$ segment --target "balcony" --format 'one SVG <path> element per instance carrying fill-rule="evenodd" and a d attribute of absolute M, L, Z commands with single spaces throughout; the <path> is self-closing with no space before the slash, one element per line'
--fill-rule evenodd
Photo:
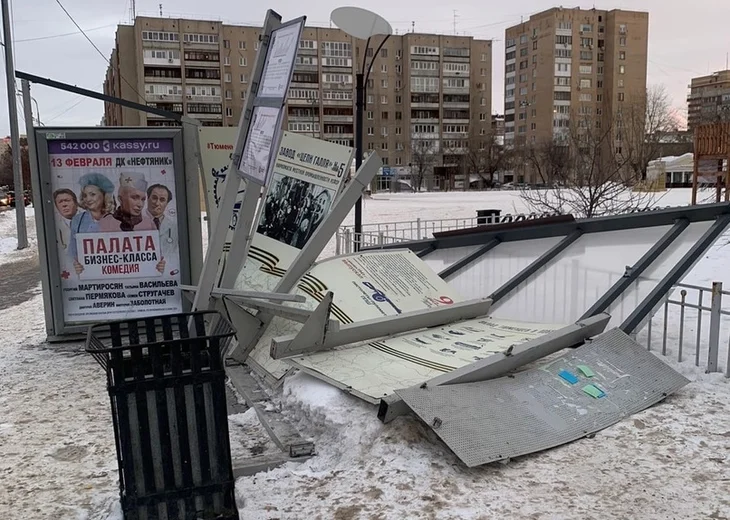
<path fill-rule="evenodd" d="M 468 124 L 472 121 L 468 118 L 462 118 L 458 119 L 443 119 L 443 124 Z"/>
<path fill-rule="evenodd" d="M 195 95 L 186 95 L 185 97 L 187 101 L 191 102 L 212 103 L 221 103 L 221 96 L 217 96 Z"/>
<path fill-rule="evenodd" d="M 186 68 L 200 68 L 207 69 L 205 68 L 219 70 L 221 64 L 219 60 L 211 61 L 204 61 L 186 60 L 185 63 Z"/>
<path fill-rule="evenodd" d="M 151 76 L 145 76 L 144 79 L 145 83 L 151 83 L 174 84 L 182 84 L 182 77 L 173 77 Z"/>
<path fill-rule="evenodd" d="M 323 119 L 325 123 L 329 122 L 344 123 L 354 123 L 354 115 L 332 115 L 324 114 Z"/>
<path fill-rule="evenodd" d="M 440 137 L 438 132 L 434 133 L 422 133 L 412 132 L 411 135 L 411 139 L 430 140 L 438 140 Z"/>
<path fill-rule="evenodd" d="M 440 107 L 439 103 L 438 102 L 430 103 L 418 103 L 412 102 L 410 105 L 411 108 L 418 109 L 418 108 L 425 109 L 436 109 Z"/>
<path fill-rule="evenodd" d="M 220 86 L 222 81 L 220 78 L 216 79 L 206 78 L 185 78 L 186 84 L 207 85 Z"/>
<path fill-rule="evenodd" d="M 294 69 L 295 71 L 300 72 L 312 72 L 317 73 L 319 70 L 318 65 L 314 64 L 295 64 Z"/>
<path fill-rule="evenodd" d="M 293 82 L 290 84 L 290 88 L 292 88 L 296 89 L 296 88 L 312 90 L 319 90 L 319 83 L 299 82 Z"/>
<path fill-rule="evenodd" d="M 439 77 L 440 73 L 439 69 L 435 70 L 412 69 L 411 68 L 410 75 L 413 77 Z"/>
<path fill-rule="evenodd" d="M 332 106 L 347 106 L 352 107 L 355 102 L 353 99 L 348 100 L 338 99 L 323 99 L 322 102 L 323 105 Z"/>
<path fill-rule="evenodd" d="M 470 107 L 470 103 L 468 102 L 443 102 L 443 105 L 442 105 L 444 109 L 469 109 Z"/>
<path fill-rule="evenodd" d="M 147 93 L 145 96 L 145 100 L 149 102 L 182 102 L 182 98 L 183 98 L 182 94 L 151 94 Z"/>
<path fill-rule="evenodd" d="M 464 139 L 469 136 L 468 132 L 444 132 L 443 135 L 443 139 Z"/>
<path fill-rule="evenodd" d="M 207 50 L 218 49 L 221 43 L 217 42 L 183 41 L 182 44 L 184 49 L 202 49 Z"/>
<path fill-rule="evenodd" d="M 451 87 L 443 86 L 443 93 L 446 94 L 466 94 L 470 93 L 470 86 L 466 85 L 467 86 L 459 87 Z"/>
<path fill-rule="evenodd" d="M 411 123 L 416 124 L 434 124 L 438 125 L 440 123 L 440 119 L 438 117 L 432 118 L 423 118 L 411 117 Z"/>
<path fill-rule="evenodd" d="M 316 106 L 320 104 L 319 99 L 311 98 L 305 98 L 307 99 L 299 98 L 286 98 L 287 105 L 292 106 Z"/>
<path fill-rule="evenodd" d="M 143 40 L 142 42 L 143 48 L 148 49 L 158 49 L 175 50 L 179 50 L 181 42 L 177 41 L 159 41 Z"/>
<path fill-rule="evenodd" d="M 222 114 L 218 113 L 192 113 L 188 112 L 188 116 L 201 120 L 222 120 Z"/>
<path fill-rule="evenodd" d="M 456 71 L 444 70 L 443 72 L 443 76 L 446 77 L 469 78 L 471 76 L 470 75 L 469 71 Z"/>
<path fill-rule="evenodd" d="M 450 62 L 455 63 L 453 62 L 469 63 L 470 61 L 470 57 L 468 56 L 448 56 L 444 55 L 442 59 L 443 61 Z"/>
<path fill-rule="evenodd" d="M 351 83 L 322 83 L 322 88 L 326 90 L 354 91 L 354 85 Z"/>
<path fill-rule="evenodd" d="M 306 115 L 291 115 L 291 114 L 287 116 L 287 121 L 290 122 L 314 123 L 318 123 L 320 118 L 318 114 Z"/>
<path fill-rule="evenodd" d="M 351 133 L 328 133 L 326 132 L 323 134 L 325 139 L 353 139 L 355 134 Z"/>
<path fill-rule="evenodd" d="M 331 66 L 325 67 L 323 64 L 322 69 L 322 73 L 330 73 L 349 74 L 347 75 L 353 74 L 353 69 L 350 67 L 345 67 Z M 350 88 L 354 88 L 354 83 L 349 83 Z"/>
<path fill-rule="evenodd" d="M 160 66 L 179 67 L 181 66 L 181 62 L 180 58 L 158 58 L 144 57 L 143 64 L 147 66 Z"/>
<path fill-rule="evenodd" d="M 444 152 L 449 154 L 452 155 L 457 155 L 466 154 L 468 151 L 468 149 L 463 147 L 457 148 L 452 148 L 444 147 Z"/>
<path fill-rule="evenodd" d="M 169 119 L 165 116 L 163 116 L 158 114 L 150 113 L 146 113 L 146 117 L 149 119 Z M 183 115 L 184 114 L 180 111 L 177 110 L 173 111 L 169 111 L 171 112 L 179 115 Z"/>

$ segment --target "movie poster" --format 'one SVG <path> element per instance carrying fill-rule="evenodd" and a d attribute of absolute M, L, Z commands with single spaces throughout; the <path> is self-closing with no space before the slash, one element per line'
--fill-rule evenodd
<path fill-rule="evenodd" d="M 182 312 L 180 257 L 172 139 L 49 140 L 48 145 L 57 250 L 62 291 L 65 323 L 72 324 L 151 316 Z"/>

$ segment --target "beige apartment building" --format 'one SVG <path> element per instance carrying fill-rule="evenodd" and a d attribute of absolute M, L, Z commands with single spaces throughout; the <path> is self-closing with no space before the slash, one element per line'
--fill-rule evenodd
<path fill-rule="evenodd" d="M 532 16 L 521 24 L 505 29 L 505 143 L 510 146 L 533 143 L 555 139 L 565 139 L 571 122 L 582 116 L 590 116 L 596 126 L 609 128 L 628 103 L 644 103 L 646 98 L 647 68 L 648 13 L 617 10 L 579 9 L 554 8 Z M 621 132 L 617 132 L 616 148 L 620 148 Z"/>
<path fill-rule="evenodd" d="M 690 131 L 699 124 L 713 121 L 730 119 L 730 70 L 724 70 L 705 76 L 693 78 L 689 87 L 690 91 L 688 98 L 688 127 Z"/>
<path fill-rule="evenodd" d="M 407 168 L 415 150 L 428 150 L 435 155 L 433 165 L 454 164 L 469 146 L 478 146 L 479 136 L 491 132 L 491 88 L 492 42 L 469 37 L 410 33 L 391 37 L 376 57 L 372 50 L 381 42 L 376 38 L 367 54 L 366 62 L 374 61 L 367 85 L 363 145 L 366 150 L 377 150 L 386 166 Z M 133 25 L 119 25 L 104 87 L 104 93 L 194 117 L 211 126 L 234 126 L 238 124 L 259 44 L 260 28 L 228 25 L 217 22 L 160 18 L 137 17 Z M 337 29 L 307 27 L 303 33 L 288 99 L 286 129 L 354 147 L 355 72 L 362 66 L 365 41 L 354 39 Z M 105 103 L 105 124 L 109 126 L 164 126 L 176 124 L 172 120 Z"/>

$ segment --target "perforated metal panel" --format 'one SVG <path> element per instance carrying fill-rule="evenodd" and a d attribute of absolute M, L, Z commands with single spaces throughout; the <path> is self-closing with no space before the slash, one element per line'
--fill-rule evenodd
<path fill-rule="evenodd" d="M 470 467 L 539 451 L 573 441 L 612 425 L 625 417 L 649 407 L 686 385 L 689 381 L 638 344 L 619 329 L 613 329 L 589 343 L 541 367 L 498 379 L 483 382 L 422 388 L 418 386 L 395 391 L 417 415 L 430 426 L 466 465 Z M 606 393 L 604 397 L 594 398 L 582 389 L 592 383 Z M 571 384 L 559 376 L 563 370 L 578 378 L 578 383 Z M 578 366 L 589 367 L 592 377 L 585 376 Z"/>

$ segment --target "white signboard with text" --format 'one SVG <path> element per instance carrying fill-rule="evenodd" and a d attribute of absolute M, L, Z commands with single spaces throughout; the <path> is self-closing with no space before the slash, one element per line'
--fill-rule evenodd
<path fill-rule="evenodd" d="M 329 290 L 334 293 L 332 317 L 345 324 L 452 304 L 463 299 L 444 280 L 439 277 L 414 253 L 408 250 L 366 252 L 327 259 L 317 263 L 299 282 L 295 292 L 305 297 L 307 302 L 297 305 L 303 308 L 314 309 Z M 282 318 L 275 318 L 249 357 L 249 363 L 255 363 L 279 380 L 291 368 L 286 362 L 274 360 L 270 355 L 270 346 L 272 338 L 296 333 L 302 325 Z"/>
<path fill-rule="evenodd" d="M 80 280 L 103 280 L 111 275 L 122 278 L 159 277 L 164 270 L 160 264 L 164 261 L 161 248 L 159 231 L 134 231 L 120 238 L 117 233 L 89 233 L 76 235 L 77 261 L 81 267 L 77 270 Z"/>

